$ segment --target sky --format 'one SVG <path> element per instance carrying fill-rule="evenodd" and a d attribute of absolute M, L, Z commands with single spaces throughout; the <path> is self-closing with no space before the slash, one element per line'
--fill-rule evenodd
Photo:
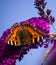
<path fill-rule="evenodd" d="M 34 8 L 34 0 L 0 0 L 0 38 L 2 34 L 6 29 L 7 29 L 11 27 L 14 23 L 18 22 L 19 23 L 22 21 L 29 19 L 33 17 L 39 17 L 39 15 L 37 13 L 37 9 Z M 17 61 L 19 60 L 16 61 L 16 65 L 40 65 L 41 63 L 41 61 L 45 52 L 48 48 L 39 48 L 37 49 L 32 49 L 28 52 L 29 53 L 25 55 L 21 62 Z M 51 0 L 53 1 L 49 0 L 45 0 L 48 2 L 46 7 L 47 9 L 51 9 L 52 10 L 52 14 L 56 19 L 56 8 L 55 3 L 56 5 L 56 0 Z M 56 32 L 55 31 L 52 26 L 50 31 L 52 32 Z M 50 44 L 49 49 L 51 46 Z M 56 22 L 54 23 L 55 25 L 56 23 Z"/>

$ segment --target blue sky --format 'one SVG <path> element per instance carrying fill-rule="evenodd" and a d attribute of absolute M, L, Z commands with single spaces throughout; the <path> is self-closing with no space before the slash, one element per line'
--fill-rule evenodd
<path fill-rule="evenodd" d="M 34 0 L 0 0 L 0 38 L 2 34 L 2 33 L 7 29 L 11 27 L 14 23 L 18 22 L 19 23 L 22 21 L 26 20 L 32 17 L 39 17 L 38 13 L 37 15 L 37 10 L 35 9 L 33 3 L 34 5 Z M 24 57 L 21 62 L 17 61 L 16 65 L 40 65 L 41 63 L 42 58 L 44 54 L 47 49 L 41 48 L 37 49 L 31 49 L 29 53 L 26 55 Z M 50 8 L 52 10 L 52 14 L 56 19 L 56 8 L 55 3 L 56 5 L 56 0 L 51 0 L 53 1 L 49 0 L 45 0 L 48 2 L 46 8 Z M 56 31 L 51 27 L 51 31 L 54 32 Z M 32 52 L 32 56 L 31 54 Z M 55 24 L 56 24 L 56 23 L 55 22 Z"/>

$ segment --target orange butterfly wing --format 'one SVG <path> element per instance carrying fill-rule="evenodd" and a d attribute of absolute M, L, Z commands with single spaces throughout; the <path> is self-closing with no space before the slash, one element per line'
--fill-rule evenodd
<path fill-rule="evenodd" d="M 24 30 L 30 31 L 29 32 L 32 36 L 32 37 L 28 39 L 28 43 L 30 41 L 31 42 L 32 40 L 32 43 L 36 43 L 34 41 L 36 38 L 38 42 L 40 40 L 40 36 L 42 39 L 44 35 L 35 29 L 33 26 L 29 25 L 23 25 Z"/>
<path fill-rule="evenodd" d="M 18 31 L 20 31 L 21 27 L 20 29 L 20 25 L 16 25 L 15 27 L 12 27 L 11 33 L 7 39 L 8 44 L 17 46 L 21 44 L 20 43 L 19 37 L 16 37 L 17 30 Z"/>

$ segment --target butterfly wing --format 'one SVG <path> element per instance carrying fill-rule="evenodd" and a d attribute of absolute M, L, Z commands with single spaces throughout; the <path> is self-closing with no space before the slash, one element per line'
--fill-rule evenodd
<path fill-rule="evenodd" d="M 20 31 L 21 28 L 20 25 L 15 25 L 17 26 L 12 27 L 11 34 L 10 34 L 8 38 L 7 36 L 7 40 L 8 44 L 17 46 L 20 45 L 20 41 L 19 37 L 16 36 L 16 34 L 19 30 Z"/>
<path fill-rule="evenodd" d="M 27 31 L 28 31 L 29 35 L 27 35 L 31 37 L 29 39 L 28 37 L 28 42 L 31 43 L 35 43 L 41 41 L 39 40 L 44 38 L 44 34 L 39 32 L 39 31 L 36 30 L 33 26 L 29 24 L 25 24 L 24 26 L 23 24 L 23 29 Z"/>

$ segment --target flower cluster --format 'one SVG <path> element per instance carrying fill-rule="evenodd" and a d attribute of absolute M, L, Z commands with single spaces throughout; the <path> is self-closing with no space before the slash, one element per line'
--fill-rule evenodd
<path fill-rule="evenodd" d="M 0 65 L 5 65 L 3 64 L 10 65 L 15 65 L 16 61 L 16 59 L 19 59 L 19 61 L 22 59 L 24 54 L 28 54 L 26 53 L 30 50 L 28 49 L 34 48 L 38 48 L 38 46 L 42 47 L 43 41 L 41 45 L 39 41 L 38 44 L 33 44 L 21 46 L 16 47 L 18 46 L 12 46 L 7 44 L 6 39 L 9 35 L 11 33 L 11 29 L 7 29 L 2 35 L 0 39 Z M 47 19 L 39 18 L 34 17 L 36 18 L 31 18 L 31 19 L 24 21 L 26 22 L 22 22 L 19 24 L 25 24 L 23 23 L 28 24 L 30 21 L 30 25 L 31 24 L 39 31 L 44 33 L 45 34 L 46 32 L 47 36 L 50 30 L 49 27 L 49 23 Z M 15 23 L 15 25 L 16 25 L 16 24 Z"/>
<path fill-rule="evenodd" d="M 47 3 L 47 2 L 44 1 L 46 0 L 35 0 L 34 5 L 36 6 L 34 7 L 38 9 L 38 13 L 42 18 L 46 18 L 49 19 L 49 23 L 52 24 L 54 23 L 55 19 L 52 15 L 49 14 L 51 14 L 51 10 L 49 9 L 45 10 L 47 11 L 44 10 Z"/>

